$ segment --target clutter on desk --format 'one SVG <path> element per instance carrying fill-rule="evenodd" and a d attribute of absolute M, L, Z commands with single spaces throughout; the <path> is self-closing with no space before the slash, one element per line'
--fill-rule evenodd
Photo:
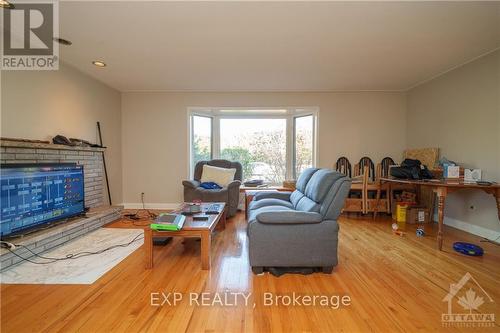
<path fill-rule="evenodd" d="M 245 187 L 258 187 L 264 184 L 264 181 L 261 179 L 253 179 L 255 180 L 250 180 L 243 183 Z"/>
<path fill-rule="evenodd" d="M 472 182 L 470 183 L 481 181 L 482 179 L 482 173 L 481 169 L 464 169 L 464 182 Z"/>
<path fill-rule="evenodd" d="M 443 171 L 443 178 L 450 179 L 463 179 L 464 177 L 464 168 L 459 165 L 456 162 L 449 160 L 445 157 L 441 157 L 438 163 L 440 163 L 439 164 Z"/>
<path fill-rule="evenodd" d="M 400 179 L 412 179 L 416 180 L 423 179 L 430 179 L 434 178 L 433 174 L 429 170 L 427 166 L 422 164 L 418 159 L 407 159 L 402 162 L 400 166 L 390 168 L 390 175 L 395 178 Z"/>

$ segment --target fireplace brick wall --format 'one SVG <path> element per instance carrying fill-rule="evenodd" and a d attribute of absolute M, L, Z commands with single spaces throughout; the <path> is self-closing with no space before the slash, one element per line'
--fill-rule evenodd
<path fill-rule="evenodd" d="M 85 206 L 91 208 L 100 206 L 107 204 L 103 160 L 103 156 L 104 148 L 81 147 L 74 147 L 62 145 L 26 142 L 11 141 L 2 139 L 0 145 L 1 150 L 0 157 L 2 164 L 13 163 L 76 163 L 84 166 L 85 194 Z"/>

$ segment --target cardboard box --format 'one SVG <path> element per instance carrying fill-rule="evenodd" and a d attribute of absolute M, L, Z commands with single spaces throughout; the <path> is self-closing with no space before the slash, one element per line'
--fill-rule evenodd
<path fill-rule="evenodd" d="M 412 203 L 416 201 L 416 193 L 407 191 L 402 191 L 402 193 L 398 194 L 395 195 L 395 198 L 396 202 L 408 202 Z"/>
<path fill-rule="evenodd" d="M 398 206 L 404 206 L 408 208 L 409 207 L 417 205 L 418 204 L 414 201 L 405 202 L 401 201 L 397 201 L 392 203 L 392 219 L 396 221 L 398 220 Z M 400 209 L 400 213 L 402 213 L 401 211 Z M 401 221 L 401 218 L 400 219 Z"/>
<path fill-rule="evenodd" d="M 406 215 L 407 216 L 407 220 L 406 222 L 410 224 L 422 224 L 429 223 L 430 221 L 430 212 L 428 208 L 424 207 L 409 207 L 409 208 Z"/>

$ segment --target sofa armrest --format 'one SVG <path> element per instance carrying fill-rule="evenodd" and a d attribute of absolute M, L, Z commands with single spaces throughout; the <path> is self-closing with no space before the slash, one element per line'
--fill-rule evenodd
<path fill-rule="evenodd" d="M 321 214 L 314 212 L 292 211 L 272 211 L 270 212 L 262 212 L 256 215 L 256 219 L 258 222 L 266 224 L 303 224 L 318 223 L 322 222 L 323 218 Z"/>
<path fill-rule="evenodd" d="M 255 201 L 268 198 L 278 199 L 288 201 L 290 201 L 290 198 L 291 192 L 273 191 L 262 191 L 256 193 L 253 198 Z"/>
<path fill-rule="evenodd" d="M 184 180 L 182 183 L 184 187 L 192 188 L 194 189 L 200 186 L 200 182 L 195 180 Z"/>

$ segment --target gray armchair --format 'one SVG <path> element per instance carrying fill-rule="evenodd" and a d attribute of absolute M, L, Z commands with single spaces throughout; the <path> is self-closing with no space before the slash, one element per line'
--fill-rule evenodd
<path fill-rule="evenodd" d="M 324 273 L 330 273 L 337 264 L 338 226 L 337 219 L 340 214 L 351 185 L 350 179 L 344 175 L 329 169 L 310 168 L 303 171 L 296 183 L 296 189 L 293 193 L 287 192 L 261 192 L 256 194 L 253 200 L 249 205 L 248 219 L 249 255 L 250 264 L 254 273 L 261 273 L 265 267 L 321 267 Z"/>
<path fill-rule="evenodd" d="M 226 160 L 216 159 L 218 160 L 205 161 L 201 161 L 196 164 L 194 172 L 194 180 L 183 180 L 184 192 L 184 202 L 191 202 L 194 200 L 200 200 L 204 202 L 225 202 L 228 208 L 227 215 L 229 217 L 236 215 L 239 199 L 239 188 L 241 184 L 242 176 L 242 165 L 238 162 L 233 162 Z M 202 174 L 204 164 L 227 169 L 232 168 L 237 169 L 233 180 L 228 186 L 221 189 L 205 189 L 200 186 L 200 181 Z"/>

